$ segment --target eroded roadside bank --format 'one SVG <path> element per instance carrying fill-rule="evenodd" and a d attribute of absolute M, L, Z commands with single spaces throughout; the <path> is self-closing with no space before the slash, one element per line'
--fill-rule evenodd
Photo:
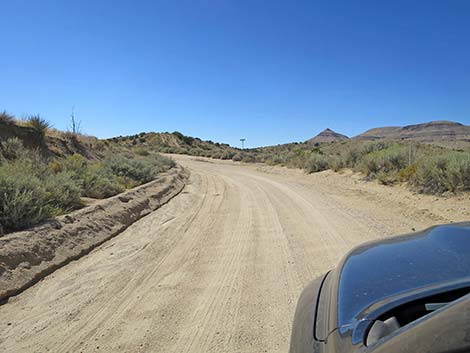
<path fill-rule="evenodd" d="M 88 253 L 104 242 L 120 233 L 133 223 L 166 203 L 183 190 L 189 173 L 179 165 L 163 173 L 155 180 L 110 198 L 98 201 L 92 205 L 26 230 L 9 234 L 0 238 L 0 303 L 5 301 L 10 297 L 18 294 L 57 269 Z"/>

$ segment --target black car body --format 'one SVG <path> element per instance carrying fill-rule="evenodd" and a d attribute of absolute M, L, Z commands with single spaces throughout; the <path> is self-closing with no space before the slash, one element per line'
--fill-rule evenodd
<path fill-rule="evenodd" d="M 353 353 L 358 352 L 391 353 L 417 353 L 470 352 L 470 223 L 460 223 L 433 227 L 424 231 L 361 245 L 346 255 L 337 267 L 314 281 L 303 291 L 298 303 L 293 324 L 290 353 Z"/>

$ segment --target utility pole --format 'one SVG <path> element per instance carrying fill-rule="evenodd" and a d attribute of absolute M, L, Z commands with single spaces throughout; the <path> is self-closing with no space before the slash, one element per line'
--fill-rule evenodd
<path fill-rule="evenodd" d="M 240 140 L 242 145 L 242 149 L 244 149 L 244 143 L 246 139 L 245 138 L 241 138 Z"/>

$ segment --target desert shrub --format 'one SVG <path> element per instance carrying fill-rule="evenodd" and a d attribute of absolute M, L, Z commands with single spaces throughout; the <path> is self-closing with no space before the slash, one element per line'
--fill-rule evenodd
<path fill-rule="evenodd" d="M 59 173 L 63 171 L 63 168 L 62 163 L 61 163 L 58 161 L 53 161 L 49 163 L 49 169 L 54 173 Z"/>
<path fill-rule="evenodd" d="M 255 156 L 251 154 L 242 154 L 242 159 L 241 157 L 242 162 L 248 163 L 252 163 L 256 162 Z"/>
<path fill-rule="evenodd" d="M 107 198 L 119 194 L 125 190 L 124 186 L 120 184 L 117 180 L 113 180 L 109 178 L 97 178 L 88 183 L 84 191 L 84 196 L 92 198 L 101 199 Z"/>
<path fill-rule="evenodd" d="M 373 152 L 380 151 L 389 147 L 390 143 L 389 143 L 385 141 L 366 141 L 358 150 L 359 154 L 361 155 L 365 155 Z"/>
<path fill-rule="evenodd" d="M 373 177 L 381 173 L 389 174 L 394 172 L 397 173 L 408 165 L 408 155 L 407 148 L 403 146 L 395 145 L 390 147 L 369 153 L 363 157 L 360 166 L 361 171 L 367 175 Z"/>
<path fill-rule="evenodd" d="M 167 157 L 160 154 L 152 154 L 148 156 L 147 160 L 151 163 L 152 163 L 156 172 L 159 173 L 167 170 L 174 167 L 176 165 L 175 161 L 170 158 Z"/>
<path fill-rule="evenodd" d="M 442 193 L 447 191 L 446 180 L 446 174 L 447 162 L 445 157 L 440 156 L 420 161 L 415 174 L 411 181 L 413 185 L 418 192 L 425 193 L 433 194 Z"/>
<path fill-rule="evenodd" d="M 5 111 L 1 112 L 0 113 L 0 123 L 2 123 L 12 125 L 16 122 L 15 121 L 14 116 L 10 114 Z"/>
<path fill-rule="evenodd" d="M 407 182 L 411 180 L 415 177 L 417 169 L 417 164 L 415 163 L 410 165 L 405 168 L 400 170 L 398 174 L 398 180 L 402 182 Z"/>
<path fill-rule="evenodd" d="M 345 168 L 345 163 L 341 156 L 332 156 L 331 158 L 330 156 L 329 167 L 332 169 L 336 172 L 344 168 Z"/>
<path fill-rule="evenodd" d="M 104 167 L 108 169 L 113 175 L 120 178 L 126 184 L 132 184 L 136 185 L 148 182 L 154 178 L 157 174 L 174 166 L 175 164 L 173 160 L 158 154 L 153 154 L 146 157 L 137 159 L 128 157 L 123 155 L 116 155 L 108 157 L 103 161 Z"/>
<path fill-rule="evenodd" d="M 37 177 L 20 173 L 8 169 L 8 165 L 2 165 L 0 168 L 0 233 L 10 230 L 19 230 L 39 222 L 50 216 L 51 212 L 47 205 L 46 193 L 41 180 Z"/>
<path fill-rule="evenodd" d="M 196 148 L 194 148 L 190 150 L 190 155 L 199 156 L 203 156 L 205 152 L 204 150 L 198 147 Z"/>
<path fill-rule="evenodd" d="M 131 181 L 143 183 L 150 181 L 154 177 L 154 173 L 151 166 L 145 163 L 140 160 L 133 159 L 122 155 L 116 155 L 107 158 L 104 162 L 106 168 L 108 168 L 113 175 L 123 178 L 121 179 L 127 183 L 128 183 L 127 179 Z"/>
<path fill-rule="evenodd" d="M 216 159 L 221 159 L 222 155 L 222 152 L 218 151 L 213 151 L 215 152 L 211 152 L 211 158 Z"/>
<path fill-rule="evenodd" d="M 454 192 L 457 191 L 470 191 L 470 153 L 454 153 L 450 158 L 448 165 L 448 178 L 449 190 Z"/>
<path fill-rule="evenodd" d="M 308 161 L 313 154 L 318 155 L 322 154 L 317 149 L 313 149 L 312 151 L 303 150 L 299 149 L 295 149 L 287 153 L 286 160 L 286 161 L 282 164 L 288 167 L 295 168 L 305 169 L 306 165 L 307 165 Z"/>
<path fill-rule="evenodd" d="M 134 151 L 137 155 L 144 156 L 148 156 L 150 154 L 148 150 L 144 148 L 138 147 L 140 148 L 136 148 Z"/>
<path fill-rule="evenodd" d="M 109 170 L 104 167 L 102 163 L 94 163 L 89 169 L 83 181 L 83 196 L 100 199 L 107 198 L 115 195 L 124 191 L 125 187 L 121 184 L 116 176 L 112 174 Z"/>
<path fill-rule="evenodd" d="M 421 160 L 417 166 L 416 172 L 410 182 L 418 192 L 432 194 L 440 194 L 449 191 L 453 192 L 462 191 L 470 191 L 470 155 L 467 153 L 454 153 L 450 154 L 440 155 Z"/>
<path fill-rule="evenodd" d="M 239 154 L 237 154 L 232 157 L 232 161 L 234 161 L 238 162 L 242 160 L 242 156 Z"/>
<path fill-rule="evenodd" d="M 317 153 L 312 153 L 308 159 L 306 163 L 304 168 L 307 173 L 310 173 L 317 172 L 325 170 L 329 168 L 329 164 L 327 158 L 324 156 Z"/>
<path fill-rule="evenodd" d="M 82 203 L 80 198 L 82 190 L 73 178 L 72 173 L 66 172 L 62 172 L 55 174 L 51 173 L 43 180 L 46 191 L 48 205 L 51 209 L 51 215 L 57 215 L 65 213 L 81 207 Z"/>
<path fill-rule="evenodd" d="M 391 185 L 395 183 L 396 183 L 397 179 L 396 174 L 389 174 L 382 171 L 379 171 L 378 173 L 374 175 L 374 177 L 380 184 L 385 185 Z"/>
<path fill-rule="evenodd" d="M 79 154 L 74 154 L 67 157 L 62 163 L 62 169 L 70 173 L 76 179 L 83 179 L 88 170 L 88 162 L 86 158 Z"/>
<path fill-rule="evenodd" d="M 355 147 L 349 147 L 349 148 L 342 152 L 342 159 L 345 166 L 351 168 L 355 168 L 361 159 L 363 155 L 359 149 Z"/>
<path fill-rule="evenodd" d="M 342 168 L 350 168 L 362 170 L 362 166 L 363 160 L 367 155 L 383 150 L 390 146 L 390 142 L 378 141 L 368 141 L 358 144 L 349 144 L 346 142 L 341 143 L 342 148 L 339 154 L 338 152 L 338 160 L 337 167 Z"/>
<path fill-rule="evenodd" d="M 285 163 L 285 157 L 284 159 L 281 155 L 275 154 L 275 155 L 267 157 L 266 158 L 264 161 L 266 164 L 271 165 L 281 165 Z"/>
<path fill-rule="evenodd" d="M 45 164 L 39 162 L 33 158 L 29 159 L 25 159 L 12 161 L 0 166 L 0 227 L 3 231 L 8 230 L 19 230 L 35 224 L 52 216 L 66 212 L 75 208 L 80 207 L 80 190 L 68 174 L 64 173 L 54 174 L 50 172 Z"/>
<path fill-rule="evenodd" d="M 5 159 L 10 160 L 18 159 L 19 158 L 26 153 L 26 150 L 21 140 L 15 137 L 16 138 L 11 138 L 4 141 L 0 142 L 0 149 L 1 153 Z"/>
<path fill-rule="evenodd" d="M 234 153 L 227 150 L 226 150 L 224 151 L 223 151 L 220 158 L 223 160 L 227 160 L 232 159 L 235 154 Z"/>
<path fill-rule="evenodd" d="M 35 133 L 36 136 L 42 141 L 45 137 L 46 133 L 48 130 L 52 125 L 46 120 L 42 118 L 38 115 L 34 115 L 27 118 L 27 120 L 26 125 L 32 128 Z"/>

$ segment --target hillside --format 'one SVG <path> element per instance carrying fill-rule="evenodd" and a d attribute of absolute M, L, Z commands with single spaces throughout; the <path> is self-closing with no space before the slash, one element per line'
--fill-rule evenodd
<path fill-rule="evenodd" d="M 336 132 L 328 128 L 327 128 L 320 133 L 314 137 L 305 142 L 312 144 L 327 143 L 344 141 L 349 139 L 349 137 L 345 135 Z"/>
<path fill-rule="evenodd" d="M 17 120 L 5 113 L 1 113 L 0 122 L 0 142 L 13 138 L 19 139 L 26 148 L 38 150 L 45 158 L 63 158 L 75 154 L 79 154 L 89 160 L 98 160 L 109 154 L 122 152 L 144 154 L 148 152 L 154 152 L 184 154 L 222 159 L 230 159 L 242 151 L 237 148 L 233 148 L 227 144 L 210 141 L 204 141 L 196 137 L 186 136 L 179 132 L 150 132 L 127 136 L 120 136 L 107 139 L 99 139 L 95 137 L 81 134 L 74 134 L 70 132 L 57 130 L 51 127 L 46 128 L 43 135 L 32 127 L 28 125 L 26 121 Z"/>
<path fill-rule="evenodd" d="M 170 159 L 152 151 L 141 151 L 131 149 L 92 137 L 70 132 L 65 132 L 53 129 L 48 121 L 36 115 L 23 119 L 18 119 L 4 112 L 0 116 L 0 235 L 13 231 L 20 230 L 83 207 L 97 199 L 105 199 L 156 179 L 158 175 L 174 167 L 175 163 Z"/>
<path fill-rule="evenodd" d="M 354 139 L 361 140 L 396 139 L 397 140 L 411 140 L 423 143 L 432 144 L 454 148 L 467 148 L 470 142 L 470 127 L 457 122 L 445 121 L 434 121 L 426 123 L 404 126 L 374 128 L 354 137 Z"/>
<path fill-rule="evenodd" d="M 50 158 L 56 157 L 60 158 L 77 153 L 91 160 L 95 160 L 109 149 L 109 144 L 94 137 L 60 131 L 52 128 L 44 121 L 45 125 L 43 127 L 39 126 L 29 126 L 26 121 L 18 120 L 4 112 L 0 114 L 0 142 L 15 138 L 20 140 L 25 148 L 37 150 L 45 157 Z"/>
<path fill-rule="evenodd" d="M 140 151 L 150 150 L 156 152 L 167 153 L 184 154 L 221 159 L 231 159 L 242 150 L 234 148 L 227 144 L 210 141 L 204 141 L 199 138 L 195 137 L 186 136 L 176 131 L 172 133 L 164 132 L 163 133 L 155 132 L 141 133 L 136 135 L 115 137 L 104 141 L 115 148 L 130 150 L 136 150 Z"/>

